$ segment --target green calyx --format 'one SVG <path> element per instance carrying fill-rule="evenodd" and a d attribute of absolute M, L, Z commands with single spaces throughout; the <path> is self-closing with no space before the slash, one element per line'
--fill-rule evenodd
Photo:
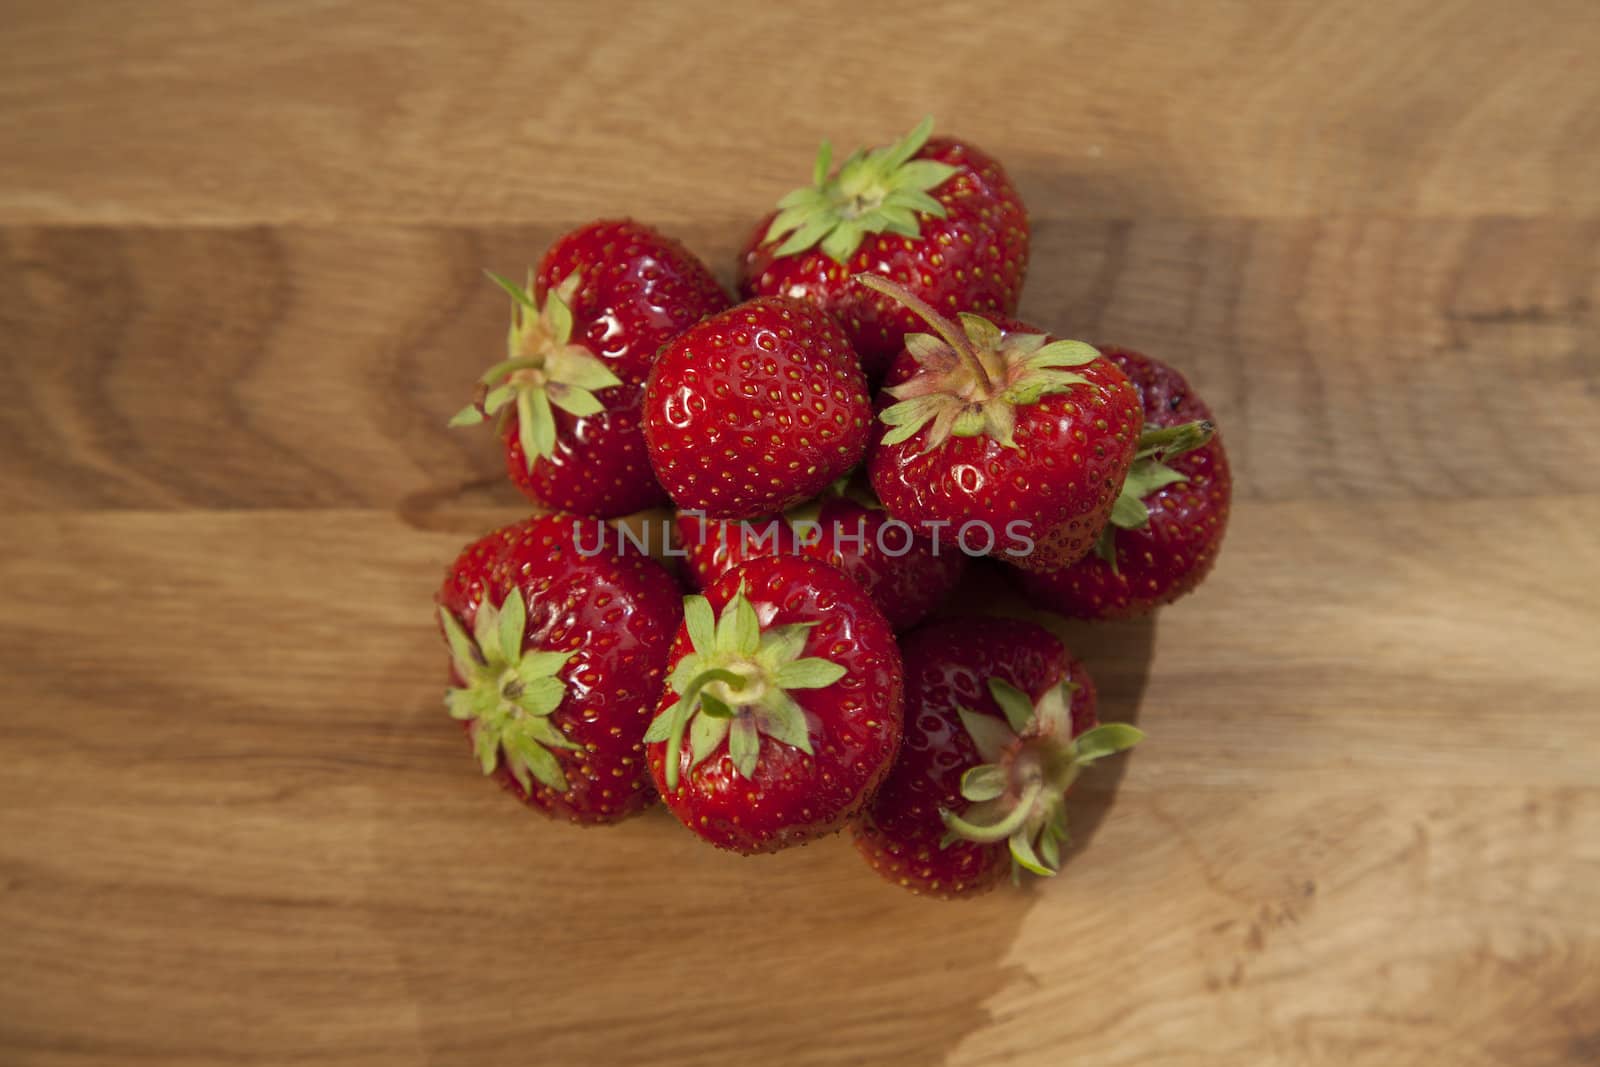
<path fill-rule="evenodd" d="M 1008 842 L 1015 878 L 1022 869 L 1044 877 L 1059 870 L 1061 849 L 1069 840 L 1064 796 L 1085 767 L 1099 759 L 1129 749 L 1145 737 L 1140 730 L 1125 724 L 1100 724 L 1072 738 L 1070 705 L 1076 686 L 1068 680 L 1048 691 L 1036 706 L 1025 692 L 999 678 L 990 678 L 987 688 L 1004 715 L 1004 720 L 964 709 L 957 711 L 984 763 L 969 769 L 961 778 L 962 797 L 971 803 L 963 814 L 941 811 L 947 830 L 945 845 L 961 840 L 983 843 Z"/>
<path fill-rule="evenodd" d="M 863 466 L 857 466 L 831 483 L 817 496 L 790 507 L 782 515 L 783 521 L 797 533 L 814 537 L 821 535 L 820 517 L 824 502 L 832 498 L 847 500 L 869 510 L 882 511 L 884 507 L 872 491 Z"/>
<path fill-rule="evenodd" d="M 525 791 L 532 792 L 532 780 L 564 793 L 569 785 L 552 749 L 578 750 L 580 746 L 566 738 L 548 718 L 564 700 L 566 689 L 558 674 L 572 654 L 523 649 L 527 610 L 520 590 L 512 589 L 498 610 L 486 601 L 478 607 L 471 636 L 448 610 L 439 608 L 454 667 L 466 686 L 449 689 L 444 702 L 452 718 L 470 722 L 474 747 L 485 775 L 493 773 L 502 757 L 512 775 Z"/>
<path fill-rule="evenodd" d="M 492 367 L 479 378 L 476 400 L 449 420 L 451 427 L 473 425 L 492 417 L 506 418 L 514 410 L 518 420 L 518 437 L 529 471 L 537 458 L 554 456 L 557 435 L 553 407 L 579 417 L 598 414 L 605 408 L 594 392 L 623 384 L 602 360 L 582 345 L 572 343 L 573 317 L 569 306 L 581 280 L 576 272 L 548 294 L 542 310 L 534 301 L 532 275 L 525 289 L 492 272 L 485 273 L 512 297 L 512 319 L 507 341 L 509 358 Z"/>
<path fill-rule="evenodd" d="M 927 322 L 935 334 L 908 334 L 904 342 L 920 368 L 908 381 L 885 391 L 897 401 L 878 416 L 890 429 L 882 441 L 886 446 L 901 443 L 930 428 L 922 452 L 933 451 L 952 437 L 988 436 L 1007 448 L 1019 448 L 1014 438 L 1017 409 L 1037 403 L 1041 398 L 1066 391 L 1087 379 L 1069 369 L 1090 363 L 1101 354 L 1085 342 L 1066 340 L 1052 341 L 1044 334 L 1003 333 L 994 323 L 979 315 L 962 312 L 954 323 L 905 288 L 881 276 L 864 273 L 853 276 L 857 282 L 893 298 Z"/>
<path fill-rule="evenodd" d="M 778 202 L 778 210 L 763 239 L 764 244 L 782 239 L 774 254 L 782 256 L 798 253 L 820 244 L 823 252 L 841 265 L 847 264 L 867 234 L 886 232 L 913 238 L 920 236 L 919 214 L 943 219 L 947 210 L 930 192 L 957 172 L 955 167 L 934 161 L 913 159 L 932 133 L 933 120 L 930 115 L 900 142 L 869 151 L 857 149 L 831 177 L 832 148 L 824 140 L 814 165 L 813 184 L 791 192 Z"/>
<path fill-rule="evenodd" d="M 692 769 L 715 755 L 725 740 L 735 773 L 747 779 L 754 776 L 764 738 L 788 744 L 810 755 L 812 751 L 806 714 L 790 694 L 790 690 L 827 688 L 846 676 L 847 669 L 826 659 L 802 656 L 811 624 L 795 624 L 762 628 L 757 612 L 741 587 L 716 619 L 706 598 L 698 595 L 684 598 L 685 621 L 692 647 L 671 672 L 667 683 L 678 698 L 654 719 L 645 735 L 645 742 L 667 742 L 664 764 L 668 789 L 677 789 L 683 744 L 689 741 Z"/>
<path fill-rule="evenodd" d="M 1116 570 L 1115 531 L 1119 529 L 1140 529 L 1149 524 L 1149 511 L 1143 500 L 1165 486 L 1186 481 L 1187 476 L 1167 465 L 1165 461 L 1203 446 L 1211 440 L 1216 430 L 1212 422 L 1200 420 L 1163 428 L 1146 428 L 1140 438 L 1137 452 L 1111 513 L 1110 520 L 1102 531 L 1095 545 L 1095 554 Z"/>

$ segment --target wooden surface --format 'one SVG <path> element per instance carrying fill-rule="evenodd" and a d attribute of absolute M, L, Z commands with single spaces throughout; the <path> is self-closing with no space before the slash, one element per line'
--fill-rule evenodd
<path fill-rule="evenodd" d="M 1600 9 L 1592 3 L 1040 3 L 1009 6 L 793 4 L 732 11 L 721 3 L 428 5 L 152 3 L 118 14 L 101 3 L 9 1 L 0 12 L 0 642 L 0 1064 L 951 1064 L 1580 1064 L 1600 1062 L 1600 462 L 1600 80 Z M 563 227 L 624 212 L 667 226 L 730 275 L 730 254 L 755 216 L 806 173 L 816 139 L 885 141 L 928 111 L 1008 162 L 1037 223 L 1024 316 L 1069 334 L 1139 347 L 1183 367 L 1218 411 L 1238 476 L 1235 520 L 1213 581 L 1154 621 L 1073 632 L 1113 718 L 1136 718 L 1151 737 L 1121 769 L 1099 768 L 1075 797 L 1080 850 L 1054 883 L 949 907 L 879 884 L 843 840 L 749 861 L 704 848 L 660 811 L 608 832 L 548 825 L 484 784 L 439 704 L 445 659 L 429 618 L 430 591 L 461 541 L 519 512 L 487 440 L 443 428 L 503 336 L 503 303 L 477 269 L 520 270 Z"/>

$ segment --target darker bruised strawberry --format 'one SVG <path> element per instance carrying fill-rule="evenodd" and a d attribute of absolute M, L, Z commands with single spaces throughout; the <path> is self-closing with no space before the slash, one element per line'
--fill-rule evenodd
<path fill-rule="evenodd" d="M 1109 516 L 1138 445 L 1142 419 L 1137 393 L 1117 365 L 1083 342 L 1055 340 L 1041 330 L 1010 320 L 960 313 L 959 323 L 950 321 L 907 292 L 869 274 L 863 282 L 915 307 L 938 335 L 912 334 L 886 377 L 884 394 L 895 402 L 881 410 L 867 464 L 872 487 L 890 514 L 922 529 L 938 522 L 958 531 L 969 523 L 994 545 L 990 554 L 1029 571 L 1067 567 L 1089 551 Z"/>
<path fill-rule="evenodd" d="M 837 569 L 810 559 L 771 557 L 753 560 L 723 575 L 701 596 L 685 598 L 684 624 L 673 641 L 667 687 L 646 737 L 650 771 L 669 809 L 692 831 L 716 846 L 748 854 L 773 851 L 835 831 L 860 810 L 886 774 L 900 741 L 902 686 L 900 659 L 889 625 L 864 591 Z"/>
<path fill-rule="evenodd" d="M 902 346 L 904 334 L 923 328 L 916 316 L 892 299 L 854 283 L 852 275 L 871 271 L 893 279 L 946 313 L 966 310 L 1009 315 L 1016 311 L 1029 257 L 1029 226 L 1022 200 L 999 163 L 973 146 L 949 139 L 928 139 L 933 120 L 928 119 L 903 141 L 868 153 L 857 153 L 830 178 L 831 150 L 824 144 L 810 186 L 793 192 L 754 231 L 741 260 L 740 289 L 744 295 L 784 295 L 806 299 L 830 311 L 844 325 L 870 379 L 877 380 Z"/>
<path fill-rule="evenodd" d="M 639 421 L 645 380 L 659 347 L 704 316 L 727 308 L 729 301 L 705 265 L 678 242 L 633 221 L 599 221 L 565 234 L 548 250 L 531 282 L 531 291 L 496 278 L 514 298 L 514 319 L 509 341 L 510 359 L 491 369 L 480 384 L 481 400 L 458 416 L 458 425 L 478 421 L 486 414 L 502 414 L 507 470 L 514 483 L 535 503 L 586 515 L 613 517 L 665 502 L 650 470 Z"/>
<path fill-rule="evenodd" d="M 655 473 L 678 507 L 722 518 L 750 518 L 778 511 L 815 496 L 857 463 L 865 450 L 871 411 L 865 383 L 853 352 L 838 325 L 817 307 L 793 300 L 772 297 L 752 300 L 704 320 L 664 347 L 651 372 L 645 401 L 644 434 Z"/>
<path fill-rule="evenodd" d="M 644 760 L 642 739 L 663 683 L 667 652 L 681 614 L 677 584 L 661 565 L 635 551 L 582 556 L 577 547 L 574 524 L 583 521 L 568 515 L 544 515 L 500 529 L 469 545 L 452 565 L 437 596 L 439 619 L 452 653 L 452 688 L 446 702 L 453 717 L 463 721 L 483 769 L 530 807 L 579 823 L 615 822 L 646 807 L 654 795 Z"/>
<path fill-rule="evenodd" d="M 1064 570 L 1044 575 L 1029 575 L 1024 582 L 1031 598 L 1045 608 L 1085 619 L 1122 619 L 1146 614 L 1194 590 L 1214 566 L 1226 528 L 1231 502 L 1231 474 L 1222 440 L 1216 435 L 1182 454 L 1161 456 L 1149 469 L 1137 463 L 1129 478 L 1146 512 L 1124 525 L 1115 512 L 1094 552 Z M 1127 374 L 1142 397 L 1147 437 L 1150 430 L 1213 422 L 1211 412 L 1178 371 L 1162 362 L 1127 349 L 1107 347 L 1101 351 Z"/>
<path fill-rule="evenodd" d="M 865 589 L 897 632 L 917 624 L 944 601 L 965 573 L 966 557 L 951 536 L 938 543 L 913 533 L 909 526 L 892 519 L 881 508 L 866 506 L 848 497 L 827 493 L 812 507 L 802 506 L 780 516 L 744 522 L 708 519 L 699 515 L 679 513 L 677 529 L 690 577 L 702 589 L 735 565 L 760 556 L 803 555 L 835 565 Z"/>
<path fill-rule="evenodd" d="M 857 847 L 883 878 L 914 891 L 948 899 L 979 894 L 995 886 L 1018 862 L 1048 874 L 1057 866 L 1066 831 L 1062 798 L 1080 766 L 1105 753 L 1076 752 L 1074 739 L 1112 731 L 1107 740 L 1124 748 L 1138 739 L 1138 732 L 1123 726 L 1097 727 L 1095 691 L 1088 674 L 1052 634 L 1034 623 L 1015 619 L 968 617 L 936 621 L 906 636 L 901 643 L 906 682 L 905 733 L 896 765 L 853 830 Z M 1009 810 L 1027 816 L 998 835 L 974 829 L 983 840 L 946 839 L 966 817 L 990 825 Z M 1018 803 L 1029 782 L 1041 779 L 1050 787 L 1034 791 L 1028 808 Z M 965 777 L 967 790 L 990 798 L 978 803 L 963 795 Z"/>

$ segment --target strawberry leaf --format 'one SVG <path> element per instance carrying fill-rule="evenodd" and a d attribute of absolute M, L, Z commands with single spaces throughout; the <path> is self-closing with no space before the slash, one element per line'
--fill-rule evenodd
<path fill-rule="evenodd" d="M 514 774 L 519 765 L 524 766 L 546 787 L 559 792 L 567 791 L 568 783 L 559 763 L 549 750 L 530 739 L 513 742 L 511 768 Z M 531 792 L 524 776 L 518 775 L 519 782 L 525 790 Z"/>
<path fill-rule="evenodd" d="M 1005 722 L 988 715 L 962 708 L 958 710 L 958 716 L 985 763 L 997 763 L 1006 750 L 1017 741 L 1017 736 Z"/>
<path fill-rule="evenodd" d="M 539 717 L 549 716 L 558 708 L 565 696 L 565 686 L 558 678 L 543 677 L 524 684 L 521 694 L 515 698 L 515 703 L 533 716 Z"/>
<path fill-rule="evenodd" d="M 1013 733 L 1020 736 L 1027 732 L 1034 723 L 1035 717 L 1035 708 L 1033 700 L 1019 688 L 1000 678 L 989 678 L 987 686 L 992 697 L 1001 709 Z"/>
<path fill-rule="evenodd" d="M 957 316 L 963 331 L 976 349 L 981 352 L 991 352 L 997 350 L 1000 344 L 1002 335 L 999 327 L 988 319 L 972 313 L 962 312 Z"/>
<path fill-rule="evenodd" d="M 1019 830 L 1009 838 L 1009 848 L 1012 858 L 1023 868 L 1035 874 L 1048 877 L 1056 873 L 1054 869 L 1045 866 L 1036 853 L 1025 830 Z"/>
<path fill-rule="evenodd" d="M 728 738 L 729 753 L 734 767 L 739 775 L 747 779 L 753 778 L 759 757 L 760 737 L 754 720 L 748 717 L 739 717 L 731 720 Z"/>
<path fill-rule="evenodd" d="M 968 769 L 963 775 L 960 782 L 961 795 L 966 799 L 975 802 L 992 800 L 1001 796 L 1005 791 L 1007 783 L 1006 774 L 1001 767 L 991 764 L 983 764 Z"/>
<path fill-rule="evenodd" d="M 775 740 L 780 741 L 808 754 L 813 754 L 808 725 L 804 711 L 789 695 L 781 690 L 775 690 L 767 696 L 759 706 L 752 711 L 759 732 Z"/>
<path fill-rule="evenodd" d="M 440 606 L 438 613 L 445 633 L 453 664 L 458 675 L 465 680 L 470 680 L 476 675 L 484 661 L 476 645 L 454 616 L 444 608 Z"/>
<path fill-rule="evenodd" d="M 818 153 L 814 162 L 812 180 L 814 186 L 820 187 L 824 185 L 831 169 L 832 155 L 832 147 L 830 141 L 824 139 L 820 144 Z"/>
<path fill-rule="evenodd" d="M 526 614 L 524 601 L 520 589 L 513 588 L 506 596 L 500 608 L 498 632 L 499 646 L 502 656 L 508 661 L 518 660 L 521 653 L 526 625 Z"/>
<path fill-rule="evenodd" d="M 706 760 L 714 755 L 728 734 L 732 719 L 708 715 L 699 715 L 694 718 L 690 731 L 691 761 L 691 769 L 697 767 Z"/>
<path fill-rule="evenodd" d="M 812 689 L 825 688 L 834 684 L 846 675 L 847 669 L 826 659 L 806 658 L 783 664 L 776 673 L 776 684 L 784 689 Z"/>
<path fill-rule="evenodd" d="M 484 272 L 493 282 L 507 293 L 516 304 L 537 314 L 538 308 L 528 290 L 521 286 L 492 271 L 486 270 Z"/>
<path fill-rule="evenodd" d="M 556 294 L 552 293 L 547 297 L 544 315 L 553 341 L 556 346 L 566 346 L 570 340 L 574 322 L 571 310 L 567 303 Z"/>
<path fill-rule="evenodd" d="M 764 235 L 763 244 L 778 242 L 773 254 L 780 257 L 798 254 L 820 245 L 821 252 L 839 264 L 848 264 L 868 234 L 890 232 L 912 239 L 922 235 L 918 215 L 945 217 L 948 209 L 928 193 L 959 173 L 956 167 L 936 161 L 913 158 L 921 151 L 933 129 L 931 116 L 905 137 L 894 144 L 867 152 L 857 149 L 830 175 L 832 148 L 824 141 L 813 164 L 811 185 L 791 192 L 778 201 L 778 211 Z"/>
<path fill-rule="evenodd" d="M 1110 519 L 1111 523 L 1123 528 L 1130 529 L 1142 528 L 1148 524 L 1149 516 L 1148 509 L 1137 496 L 1121 495 L 1114 503 Z"/>
<path fill-rule="evenodd" d="M 1072 751 L 1077 763 L 1087 764 L 1108 756 L 1130 749 L 1144 739 L 1144 733 L 1131 725 L 1119 723 L 1105 723 L 1087 730 L 1073 741 Z"/>
<path fill-rule="evenodd" d="M 712 651 L 715 641 L 715 622 L 713 613 L 709 603 L 705 597 L 700 595 L 692 595 L 684 598 L 684 619 L 691 642 L 695 650 L 703 654 L 708 654 Z"/>
<path fill-rule="evenodd" d="M 550 403 L 577 417 L 584 417 L 599 414 L 605 410 L 604 406 L 592 393 L 587 390 L 553 382 L 546 390 Z"/>

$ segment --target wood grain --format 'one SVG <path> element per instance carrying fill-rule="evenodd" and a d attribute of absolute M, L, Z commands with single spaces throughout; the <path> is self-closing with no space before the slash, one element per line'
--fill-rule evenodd
<path fill-rule="evenodd" d="M 1595 612 L 1565 589 L 1572 566 L 1595 572 L 1594 501 L 1536 501 L 1540 535 L 1496 574 L 1486 547 L 1524 534 L 1524 518 L 1487 501 L 1449 504 L 1421 546 L 1436 565 L 1382 564 L 1358 587 L 1355 560 L 1418 533 L 1411 505 L 1300 501 L 1245 509 L 1209 593 L 1144 624 L 1077 629 L 1073 640 L 1100 680 L 1108 715 L 1136 719 L 1156 740 L 1131 760 L 1117 794 L 1096 778 L 1079 800 L 1079 833 L 1103 816 L 1088 853 L 1052 886 L 939 908 L 876 882 L 842 840 L 759 861 L 710 853 L 659 813 L 611 831 L 583 831 L 531 818 L 483 783 L 437 702 L 441 664 L 435 635 L 418 612 L 458 537 L 371 512 L 51 514 L 13 520 L 4 531 L 0 631 L 16 662 L 8 698 L 16 708 L 69 708 L 70 713 L 7 718 L 1 736 L 12 765 L 0 827 L 4 972 L 37 977 L 0 992 L 1 1046 L 49 1062 L 218 1062 L 240 1041 L 266 1061 L 314 1046 L 327 1062 L 481 1062 L 538 1047 L 554 1062 L 607 1062 L 641 1046 L 660 1064 L 732 1061 L 748 1036 L 736 1028 L 684 1029 L 713 982 L 718 1011 L 762 1024 L 790 1063 L 999 1063 L 1047 1058 L 1065 1041 L 1083 1063 L 1187 1062 L 1194 1035 L 1227 1020 L 1201 1061 L 1428 1062 L 1442 1040 L 1467 1063 L 1551 1062 L 1600 1038 L 1590 1012 L 1600 983 L 1600 749 L 1571 743 L 1594 732 L 1584 632 Z M 1475 607 L 1513 571 L 1523 575 L 1521 614 L 1495 618 Z M 56 1043 L 80 1032 L 80 989 L 117 992 L 97 1007 L 91 1043 L 76 1049 Z M 65 586 L 94 599 L 92 614 L 38 610 Z M 1518 1055 L 1494 1021 L 1514 1004 L 1522 1028 Z M 1240 622 L 1315 599 L 1321 602 L 1264 628 Z M 1295 580 L 1294 558 L 1304 554 L 1333 560 Z M 1538 729 L 1529 729 L 1529 677 L 1539 678 Z M 68 561 L 96 559 L 93 578 L 75 577 Z M 84 648 L 118 650 L 82 670 Z M 539 1011 L 514 1011 L 522 987 Z"/>
<path fill-rule="evenodd" d="M 28 1067 L 316 1063 L 331 1067 L 538 1063 L 998 1065 L 1574 1065 L 1600 1063 L 1600 539 L 1600 83 L 1590 76 L 1600 12 L 1591 2 L 1022 3 L 982 16 L 968 5 L 714 4 L 226 4 L 164 0 L 112 17 L 103 5 L 12 0 L 0 31 L 0 667 L 0 1063 Z M 632 214 L 670 228 L 728 276 L 746 226 L 805 173 L 816 140 L 878 142 L 930 110 L 1007 161 L 1037 223 L 1024 316 L 1059 332 L 1138 347 L 1178 364 L 1217 410 L 1237 475 L 1235 516 L 1217 572 L 1199 594 L 1138 624 L 1062 628 L 1096 676 L 1105 717 L 1138 722 L 1151 737 L 1130 759 L 1094 769 L 1073 798 L 1074 852 L 1060 879 L 954 907 L 924 902 L 878 882 L 842 839 L 746 861 L 706 849 L 659 811 L 604 832 L 549 825 L 485 785 L 439 704 L 445 661 L 426 609 L 443 567 L 466 538 L 524 513 L 488 438 L 444 429 L 470 378 L 499 354 L 506 308 L 479 268 L 518 273 L 561 230 L 592 215 Z M 980 571 L 949 609 L 1024 610 Z"/>
<path fill-rule="evenodd" d="M 9 69 L 0 87 L 0 220 L 70 222 L 567 221 L 623 211 L 667 222 L 745 220 L 805 179 L 818 140 L 878 144 L 930 112 L 1010 163 L 1036 217 L 1594 212 L 1600 205 L 1600 88 L 1590 70 L 1600 39 L 1600 10 L 1587 0 L 1500 5 L 1474 0 L 1294 0 L 1288 3 L 1022 2 L 983 18 L 963 3 L 767 3 L 736 19 L 716 0 L 522 3 L 500 0 L 455 6 L 327 0 L 251 5 L 159 0 L 108 32 L 101 4 L 11 0 L 2 29 Z"/>
<path fill-rule="evenodd" d="M 0 466 L 0 505 L 19 507 L 382 507 L 410 494 L 498 484 L 502 460 L 490 434 L 446 430 L 474 375 L 503 355 L 504 297 L 480 275 L 482 266 L 519 275 L 558 231 L 554 227 L 146 229 L 28 228 L 0 232 L 0 271 L 19 283 L 0 289 L 0 326 L 28 358 L 0 366 L 0 431 L 29 461 Z M 1324 222 L 1158 221 L 1043 223 L 1023 314 L 1055 331 L 1139 348 L 1184 368 L 1222 418 L 1243 495 L 1274 500 L 1319 497 L 1495 497 L 1600 491 L 1600 465 L 1574 463 L 1600 423 L 1600 222 L 1339 220 Z M 682 237 L 730 276 L 738 229 L 679 228 Z"/>

